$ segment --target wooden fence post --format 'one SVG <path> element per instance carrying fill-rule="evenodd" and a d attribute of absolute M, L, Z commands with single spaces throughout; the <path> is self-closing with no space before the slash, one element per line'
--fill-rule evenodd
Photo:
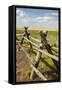
<path fill-rule="evenodd" d="M 36 63 L 34 64 L 35 68 L 37 68 L 39 64 L 42 53 L 41 54 L 38 50 L 36 57 L 35 61 L 36 59 Z M 33 80 L 36 74 L 33 69 L 30 76 L 30 80 Z M 41 44 L 39 48 L 43 47 L 41 46 Z M 33 63 L 32 62 L 32 64 L 33 64 Z"/>
<path fill-rule="evenodd" d="M 29 35 L 31 34 L 27 32 L 28 27 L 24 27 L 25 29 L 25 33 L 24 31 L 23 37 L 21 41 L 21 44 L 23 44 L 24 38 L 26 36 L 28 40 L 30 40 Z M 32 49 L 32 45 L 29 41 L 30 46 L 30 49 Z"/>
<path fill-rule="evenodd" d="M 27 32 L 28 27 L 24 27 L 25 29 L 25 33 L 28 40 L 30 40 L 29 36 L 30 34 L 31 33 Z M 29 41 L 30 47 L 30 49 L 32 49 L 32 45 Z"/>
<path fill-rule="evenodd" d="M 42 45 L 43 43 L 43 47 L 45 47 L 48 52 L 49 53 L 53 55 L 52 50 L 52 49 L 46 38 L 48 33 L 48 31 L 42 32 L 44 31 L 40 31 L 41 41 Z M 58 65 L 57 60 L 56 62 L 53 58 L 52 60 L 55 65 L 57 69 L 58 67 Z"/>
<path fill-rule="evenodd" d="M 24 34 L 21 40 L 20 44 L 22 45 L 23 43 L 25 34 Z"/>

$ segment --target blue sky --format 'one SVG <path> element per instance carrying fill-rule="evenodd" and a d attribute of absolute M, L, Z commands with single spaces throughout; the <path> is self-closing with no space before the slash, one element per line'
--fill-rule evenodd
<path fill-rule="evenodd" d="M 40 9 L 35 9 L 21 8 L 17 8 L 16 11 L 16 28 L 22 28 L 26 26 L 28 26 L 30 28 L 47 28 L 54 29 L 58 29 L 58 10 L 54 10 Z"/>

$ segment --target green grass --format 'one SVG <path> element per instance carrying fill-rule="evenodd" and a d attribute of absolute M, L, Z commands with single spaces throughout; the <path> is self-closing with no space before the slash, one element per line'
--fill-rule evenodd
<path fill-rule="evenodd" d="M 47 39 L 48 39 L 51 44 L 59 43 L 57 42 L 58 40 L 58 32 L 56 31 L 48 31 Z M 41 31 L 37 30 L 29 30 L 27 31 L 31 34 L 29 35 L 35 38 L 40 40 L 41 38 L 39 32 Z M 25 31 L 23 30 L 15 30 L 17 31 L 15 32 L 20 34 L 21 32 L 21 34 Z"/>
<path fill-rule="evenodd" d="M 56 31 L 48 31 L 47 39 L 48 39 L 51 44 L 53 44 L 58 43 L 58 39 L 57 41 L 58 36 L 58 32 Z M 29 35 L 35 38 L 40 40 L 41 39 L 40 36 L 39 32 L 41 31 L 38 30 L 29 30 L 27 31 L 31 34 Z M 51 59 L 52 58 L 50 58 L 47 56 L 43 54 L 42 57 L 42 59 L 43 57 L 45 62 L 46 62 L 54 68 L 56 68 L 54 64 Z M 38 68 L 40 69 L 44 69 L 44 71 L 47 71 L 52 69 L 48 67 L 43 61 L 44 60 L 40 60 L 43 62 L 40 62 Z M 24 41 L 24 45 L 23 45 L 26 51 L 29 53 L 29 50 L 30 52 L 28 45 L 29 47 L 28 43 L 25 43 Z M 15 30 L 17 31 L 15 32 L 20 34 L 21 32 L 21 34 L 25 31 L 23 30 Z M 34 55 L 31 51 L 30 53 L 33 58 L 35 58 L 35 53 Z M 53 79 L 54 77 L 49 76 L 48 79 Z M 19 40 L 21 37 L 22 36 L 18 36 Z M 37 52 L 37 51 L 36 50 L 36 52 Z"/>

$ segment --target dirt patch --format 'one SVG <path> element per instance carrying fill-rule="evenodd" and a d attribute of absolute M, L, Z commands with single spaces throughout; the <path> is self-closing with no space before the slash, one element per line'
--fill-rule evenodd
<path fill-rule="evenodd" d="M 19 82 L 25 81 L 29 81 L 30 80 L 29 76 L 30 78 L 31 69 L 30 64 L 31 66 L 31 63 L 27 56 L 25 54 L 20 45 L 20 48 L 18 44 L 16 46 L 16 81 Z"/>

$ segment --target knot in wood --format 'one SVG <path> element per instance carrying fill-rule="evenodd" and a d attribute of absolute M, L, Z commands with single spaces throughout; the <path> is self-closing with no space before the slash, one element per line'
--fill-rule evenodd
<path fill-rule="evenodd" d="M 37 62 L 33 59 L 32 62 L 33 65 L 35 66 Z"/>
<path fill-rule="evenodd" d="M 41 44 L 40 42 L 39 48 L 43 48 L 42 42 Z"/>

